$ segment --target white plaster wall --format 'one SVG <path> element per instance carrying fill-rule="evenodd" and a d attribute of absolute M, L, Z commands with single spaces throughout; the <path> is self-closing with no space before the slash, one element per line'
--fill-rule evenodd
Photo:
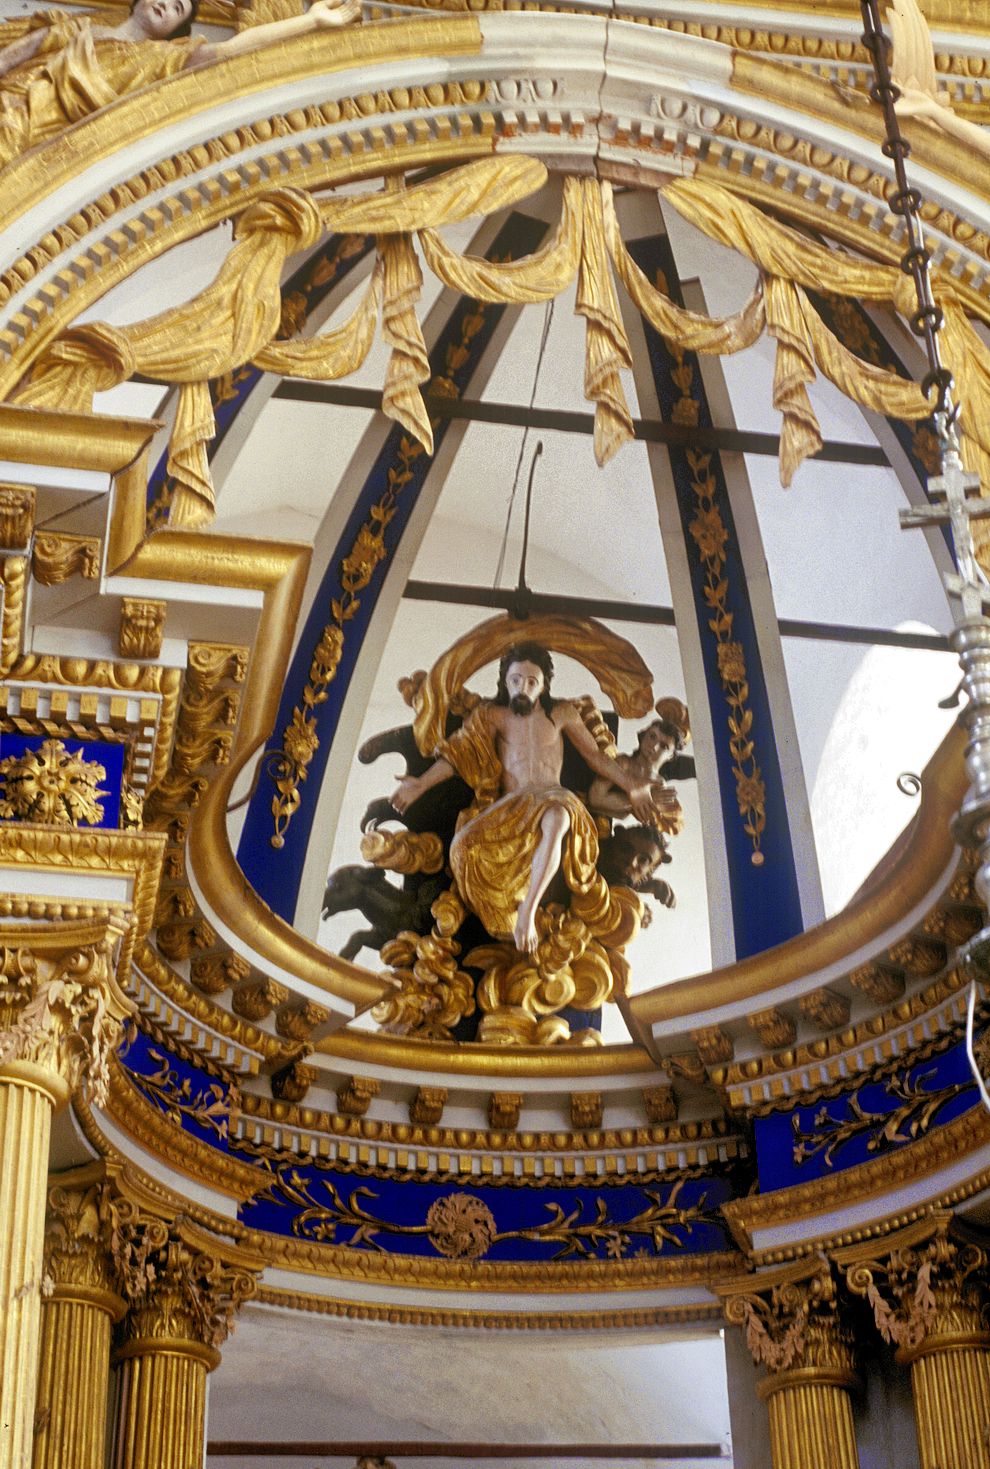
<path fill-rule="evenodd" d="M 247 1307 L 211 1381 L 209 1437 L 210 1441 L 414 1441 L 418 1442 L 719 1444 L 729 1453 L 729 1421 L 723 1342 L 718 1331 L 692 1336 L 525 1333 L 427 1329 L 335 1321 L 311 1316 L 276 1316 L 267 1308 Z M 344 1460 L 210 1457 L 208 1469 L 255 1469 L 260 1463 L 306 1469 Z M 401 1459 L 396 1469 L 432 1469 L 479 1460 Z M 556 1462 L 575 1469 L 590 1469 L 591 1460 L 531 1460 L 534 1469 Z"/>

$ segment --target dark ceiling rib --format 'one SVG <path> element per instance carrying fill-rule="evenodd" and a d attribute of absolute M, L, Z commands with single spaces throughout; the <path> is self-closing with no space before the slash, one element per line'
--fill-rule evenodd
<path fill-rule="evenodd" d="M 292 1442 L 211 1441 L 207 1447 L 207 1457 L 333 1458 L 410 1458 L 531 1459 L 537 1458 L 572 1459 L 681 1460 L 690 1459 L 723 1460 L 727 1457 L 720 1444 L 497 1444 L 442 1442 Z"/>
<path fill-rule="evenodd" d="M 781 636 L 824 641 L 948 652 L 947 638 L 937 634 L 916 633 L 782 618 L 778 624 Z M 527 609 L 534 613 L 557 613 L 602 618 L 631 623 L 670 626 L 675 624 L 673 609 L 664 606 L 533 592 L 526 592 Z M 407 599 L 513 611 L 518 605 L 519 594 L 513 589 L 438 583 L 430 581 L 409 580 L 403 593 Z"/>
<path fill-rule="evenodd" d="M 571 412 L 469 399 L 452 399 L 427 392 L 422 395 L 431 416 L 588 435 L 594 434 L 594 416 L 589 413 Z M 731 429 L 695 427 L 643 419 L 634 419 L 635 439 L 653 443 L 777 457 L 781 440 L 777 435 Z M 375 390 L 283 379 L 274 392 L 274 398 L 378 411 L 381 407 L 381 393 Z M 814 458 L 833 462 L 886 467 L 890 461 L 879 446 L 828 441 Z"/>

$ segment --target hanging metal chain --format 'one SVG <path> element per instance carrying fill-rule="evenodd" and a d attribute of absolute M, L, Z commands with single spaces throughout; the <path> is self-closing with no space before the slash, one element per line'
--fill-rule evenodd
<path fill-rule="evenodd" d="M 869 95 L 883 110 L 885 135 L 882 151 L 892 162 L 897 186 L 886 197 L 890 209 L 904 220 L 908 244 L 900 263 L 901 269 L 913 279 L 918 307 L 910 319 L 914 333 L 923 339 L 929 370 L 921 385 L 932 404 L 937 426 L 940 417 L 949 431 L 954 424 L 959 410 L 952 403 L 953 377 L 942 361 L 938 336 L 943 324 L 943 313 L 934 299 L 931 283 L 931 255 L 927 247 L 920 218 L 921 195 L 909 184 L 905 164 L 911 150 L 901 131 L 895 108 L 900 92 L 891 75 L 888 55 L 890 43 L 882 28 L 879 0 L 860 0 L 864 27 L 863 42 L 871 55 L 875 81 Z"/>
<path fill-rule="evenodd" d="M 889 42 L 882 27 L 879 0 L 861 0 L 865 44 L 871 56 L 875 76 L 870 95 L 882 110 L 886 129 L 882 152 L 892 163 L 895 182 L 887 197 L 890 209 L 904 220 L 907 242 L 900 268 L 913 279 L 917 306 L 909 321 L 923 342 L 929 368 L 921 386 L 932 405 L 940 453 L 940 474 L 927 482 L 930 504 L 900 511 L 900 522 L 905 529 L 949 523 L 957 570 L 944 577 L 956 624 L 949 640 L 963 667 L 962 689 L 969 699 L 963 717 L 969 738 L 965 758 L 970 787 L 953 829 L 959 843 L 978 848 L 979 864 L 974 881 L 984 907 L 990 906 L 990 616 L 990 585 L 976 558 L 972 521 L 990 515 L 990 499 L 981 498 L 979 476 L 964 472 L 959 439 L 960 405 L 953 401 L 954 381 L 942 358 L 939 337 L 944 318 L 932 292 L 931 259 L 920 220 L 921 195 L 909 182 L 906 167 L 911 148 L 901 131 L 895 105 L 900 95 L 889 66 Z M 971 979 L 965 1042 L 969 1061 L 985 1105 L 990 1109 L 990 1095 L 976 1057 L 975 1020 L 981 992 L 990 980 L 990 929 L 988 925 L 968 941 L 952 960 L 968 969 Z"/>

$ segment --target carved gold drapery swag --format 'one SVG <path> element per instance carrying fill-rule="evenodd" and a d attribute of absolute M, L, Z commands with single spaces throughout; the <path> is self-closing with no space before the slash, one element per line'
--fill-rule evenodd
<path fill-rule="evenodd" d="M 295 190 L 280 190 L 260 199 L 238 220 L 234 246 L 212 285 L 183 306 L 125 328 L 96 323 L 69 330 L 48 349 L 13 396 L 27 406 L 90 409 L 94 395 L 140 372 L 180 386 L 167 469 L 179 487 L 171 512 L 171 523 L 192 525 L 212 518 L 214 498 L 206 451 L 215 429 L 207 382 L 251 362 L 265 370 L 329 382 L 360 368 L 372 344 L 380 309 L 383 339 L 391 350 L 383 388 L 383 409 L 431 453 L 434 436 L 420 387 L 431 375 L 417 309 L 423 277 L 412 237 L 416 233 L 427 267 L 449 288 L 491 304 L 529 304 L 553 298 L 577 278 L 575 310 L 586 319 L 585 394 L 595 405 L 595 455 L 603 465 L 634 433 L 619 373 L 632 362 L 613 279 L 613 268 L 637 308 L 655 329 L 683 350 L 720 355 L 750 347 L 766 329 L 777 345 L 772 402 L 782 415 L 780 477 L 784 486 L 823 441 L 807 389 L 819 372 L 862 406 L 885 415 L 912 420 L 928 418 L 930 406 L 917 385 L 855 356 L 829 331 L 806 294 L 815 289 L 856 300 L 889 303 L 906 315 L 913 309 L 909 283 L 899 270 L 820 246 L 709 180 L 678 179 L 665 186 L 664 195 L 698 230 L 753 260 L 761 277 L 750 299 L 733 315 L 714 319 L 679 307 L 635 264 L 621 239 L 609 185 L 593 178 L 565 179 L 559 225 L 547 245 L 520 261 L 497 263 L 457 253 L 437 233 L 438 226 L 507 207 L 542 186 L 547 171 L 537 160 L 512 155 L 479 160 L 407 189 L 397 180 L 380 192 L 318 202 Z M 306 340 L 276 341 L 282 315 L 279 283 L 287 257 L 314 244 L 324 230 L 377 235 L 378 257 L 367 291 L 348 321 L 322 336 Z M 944 352 L 967 406 L 966 462 L 985 479 L 990 468 L 990 356 L 947 281 L 937 283 L 945 313 Z"/>
<path fill-rule="evenodd" d="M 890 304 L 906 317 L 915 310 L 911 284 L 900 270 L 829 249 L 772 220 L 731 192 L 707 181 L 679 179 L 666 186 L 663 193 L 689 222 L 713 239 L 747 256 L 759 269 L 767 298 L 767 328 L 779 343 L 773 400 L 784 416 L 781 451 L 781 480 L 786 485 L 800 462 L 820 444 L 820 434 L 803 385 L 813 380 L 815 366 L 849 397 L 875 412 L 906 419 L 928 418 L 931 406 L 915 384 L 861 360 L 842 346 L 818 316 L 805 293 L 807 289 L 825 291 L 850 299 Z M 944 355 L 967 409 L 963 449 L 967 467 L 985 477 L 990 461 L 990 357 L 947 279 L 936 280 L 936 293 L 945 312 Z"/>
<path fill-rule="evenodd" d="M 547 177 L 544 165 L 525 157 L 482 159 L 413 188 L 317 203 L 310 196 L 288 188 L 263 196 L 238 219 L 234 246 L 211 286 L 181 307 L 121 329 L 99 322 L 65 332 L 41 358 L 13 398 L 25 406 L 90 410 L 95 392 L 108 390 L 139 372 L 180 386 L 166 469 L 179 486 L 170 515 L 172 525 L 197 525 L 211 520 L 216 502 L 205 449 L 216 431 L 207 383 L 250 362 L 285 375 L 331 380 L 358 369 L 371 346 L 379 303 L 383 311 L 383 336 L 392 348 L 385 389 L 385 411 L 407 427 L 428 450 L 432 450 L 432 431 L 419 388 L 429 375 L 428 357 L 415 309 L 422 280 L 410 235 L 424 225 L 440 225 L 503 209 L 541 186 Z M 306 342 L 274 342 L 282 316 L 280 278 L 290 255 L 311 248 L 326 230 L 345 233 L 379 233 L 379 261 L 366 297 L 343 328 Z"/>

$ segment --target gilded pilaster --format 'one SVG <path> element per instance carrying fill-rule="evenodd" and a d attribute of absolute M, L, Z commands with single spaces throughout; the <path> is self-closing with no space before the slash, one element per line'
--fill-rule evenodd
<path fill-rule="evenodd" d="M 41 1308 L 41 1338 L 32 1469 L 104 1469 L 108 1383 L 112 1325 L 124 1314 L 125 1303 L 116 1290 L 117 1280 L 111 1249 L 115 1223 L 114 1205 L 103 1177 L 102 1164 L 75 1171 L 49 1188 L 44 1260 L 45 1295 Z"/>
<path fill-rule="evenodd" d="M 108 1058 L 119 1032 L 119 1022 L 131 1008 L 114 980 L 114 950 L 122 929 L 111 919 L 94 923 L 9 926 L 0 931 L 0 1424 L 0 1469 L 27 1469 L 31 1462 L 39 1339 L 46 1195 L 52 1114 L 80 1083 L 99 1102 L 106 1094 Z"/>
<path fill-rule="evenodd" d="M 148 1221 L 122 1231 L 118 1257 L 130 1306 L 124 1325 L 124 1339 L 116 1354 L 121 1371 L 114 1469 L 194 1469 L 202 1464 L 205 1448 L 207 1374 L 220 1363 L 220 1347 L 232 1328 L 235 1310 L 255 1292 L 257 1261 L 245 1263 L 238 1251 L 184 1227 Z"/>
<path fill-rule="evenodd" d="M 862 1246 L 839 1253 L 850 1289 L 865 1298 L 873 1310 L 876 1326 L 883 1339 L 897 1347 L 897 1361 L 909 1365 L 921 1469 L 990 1469 L 990 1334 L 987 1330 L 983 1284 L 988 1258 L 987 1250 L 948 1213 L 939 1213 L 885 1239 L 882 1254 L 874 1243 L 871 1255 Z"/>
<path fill-rule="evenodd" d="M 836 1284 L 827 1261 L 804 1262 L 718 1288 L 727 1321 L 743 1329 L 747 1346 L 756 1364 L 767 1369 L 756 1390 L 768 1406 L 773 1469 L 859 1469 L 850 1391 L 855 1385 L 852 1330 L 842 1318 Z"/>

